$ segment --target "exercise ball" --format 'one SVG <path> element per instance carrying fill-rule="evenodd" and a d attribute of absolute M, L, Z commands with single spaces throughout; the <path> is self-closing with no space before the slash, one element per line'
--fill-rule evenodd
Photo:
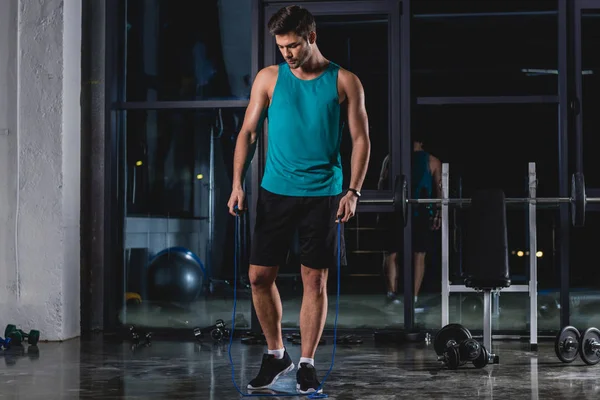
<path fill-rule="evenodd" d="M 198 298 L 202 291 L 205 273 L 204 266 L 201 261 L 194 253 L 187 249 L 182 247 L 173 247 L 164 250 L 155 255 L 150 261 L 148 269 L 148 299 L 151 301 L 184 303 L 190 303 L 194 301 Z"/>

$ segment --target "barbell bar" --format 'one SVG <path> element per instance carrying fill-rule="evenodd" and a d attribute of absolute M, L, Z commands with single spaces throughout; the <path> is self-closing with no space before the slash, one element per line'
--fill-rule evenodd
<path fill-rule="evenodd" d="M 506 204 L 553 204 L 557 206 L 560 204 L 570 204 L 570 209 L 572 224 L 576 227 L 582 227 L 585 223 L 585 216 L 587 203 L 600 203 L 600 198 L 587 198 L 585 191 L 585 181 L 582 173 L 578 172 L 572 175 L 570 197 L 545 197 L 505 198 Z M 401 217 L 405 227 L 408 221 L 408 204 L 469 204 L 472 199 L 464 198 L 454 198 L 442 199 L 438 198 L 424 199 L 412 199 L 408 198 L 408 186 L 407 181 L 404 175 L 399 175 L 396 179 L 393 203 L 394 207 Z"/>

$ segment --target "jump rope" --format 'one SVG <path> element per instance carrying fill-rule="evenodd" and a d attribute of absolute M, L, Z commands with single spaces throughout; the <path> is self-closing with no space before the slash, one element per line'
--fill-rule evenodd
<path fill-rule="evenodd" d="M 334 365 L 337 339 L 337 327 L 339 311 L 341 259 L 341 229 L 342 223 L 338 221 L 337 232 L 337 295 L 335 319 L 332 358 L 331 364 L 329 369 L 315 392 L 306 394 L 294 393 L 261 394 L 259 393 L 248 394 L 242 392 L 236 383 L 235 378 L 235 371 L 234 364 L 232 359 L 231 350 L 234 335 L 237 300 L 237 271 L 240 245 L 239 240 L 239 232 L 240 228 L 239 219 L 243 217 L 236 205 L 235 210 L 237 215 L 235 219 L 234 279 L 234 296 L 230 340 L 228 348 L 229 361 L 231 366 L 232 380 L 234 386 L 240 395 L 244 397 L 269 397 L 306 396 L 310 399 L 317 399 L 328 398 L 328 394 L 319 393 L 332 370 Z"/>

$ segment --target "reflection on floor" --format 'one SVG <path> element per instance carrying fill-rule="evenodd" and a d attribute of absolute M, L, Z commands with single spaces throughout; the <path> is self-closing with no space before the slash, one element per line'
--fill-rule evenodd
<path fill-rule="evenodd" d="M 213 325 L 217 319 L 223 319 L 227 324 L 231 323 L 233 303 L 232 299 L 223 297 L 195 302 L 188 310 L 170 305 L 154 305 L 145 303 L 141 306 L 127 307 L 127 313 L 121 313 L 121 321 L 130 324 L 157 327 L 172 327 L 176 328 Z M 373 328 L 378 329 L 400 327 L 404 324 L 404 309 L 403 304 L 390 303 L 384 294 L 344 294 L 340 297 L 338 327 L 350 329 L 363 328 Z M 495 302 L 493 324 L 493 330 L 526 332 L 529 328 L 529 297 L 527 293 L 501 293 Z M 482 295 L 464 294 L 452 294 L 450 298 L 449 317 L 451 322 L 463 323 L 471 330 L 482 329 L 483 304 Z M 596 311 L 600 305 L 600 292 L 582 293 L 572 297 L 571 320 L 573 325 L 585 327 L 590 326 L 600 327 L 600 315 Z M 415 317 L 416 324 L 426 329 L 439 329 L 441 325 L 441 296 L 437 294 L 423 294 L 415 307 L 418 312 Z M 538 326 L 540 330 L 556 332 L 560 329 L 560 310 L 558 306 L 558 293 L 541 293 L 538 297 Z M 283 328 L 297 328 L 301 303 L 301 295 L 295 296 L 291 295 L 283 298 Z M 236 309 L 236 328 L 249 329 L 251 318 L 249 297 L 238 298 Z M 332 328 L 335 320 L 336 300 L 335 294 L 330 293 L 327 327 Z"/>
<path fill-rule="evenodd" d="M 127 343 L 120 343 L 97 337 L 58 343 L 40 343 L 38 356 L 12 350 L 1 352 L 5 366 L 0 367 L 0 396 L 12 399 L 174 399 L 204 399 L 227 400 L 241 397 L 232 384 L 227 345 L 154 341 L 152 345 L 132 351 Z M 362 344 L 351 347 L 338 345 L 333 369 L 326 382 L 325 391 L 331 400 L 423 398 L 432 399 L 478 398 L 483 399 L 600 399 L 600 366 L 586 366 L 579 358 L 571 364 L 562 364 L 555 355 L 552 342 L 542 342 L 538 353 L 529 352 L 520 342 L 495 342 L 494 350 L 500 357 L 500 363 L 477 370 L 469 363 L 452 372 L 438 364 L 432 344 L 414 343 L 395 346 L 376 344 L 367 336 Z M 245 385 L 257 373 L 264 346 L 243 345 L 235 341 L 231 352 L 235 367 L 235 380 L 238 387 L 246 394 Z M 316 357 L 316 364 L 321 379 L 330 367 L 333 346 L 331 338 L 325 338 L 328 343 L 320 347 Z M 295 389 L 295 374 L 291 373 L 278 382 L 275 389 L 289 391 Z M 296 364 L 300 355 L 299 345 L 287 348 Z"/>

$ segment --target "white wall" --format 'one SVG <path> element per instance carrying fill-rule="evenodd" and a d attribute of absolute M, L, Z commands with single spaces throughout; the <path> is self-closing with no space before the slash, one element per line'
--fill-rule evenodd
<path fill-rule="evenodd" d="M 1 324 L 15 323 L 25 330 L 39 329 L 43 340 L 60 340 L 78 336 L 80 331 L 80 140 L 81 2 L 77 0 L 1 0 L 0 5 L 0 130 L 8 128 L 8 135 L 0 135 L 0 306 Z"/>

